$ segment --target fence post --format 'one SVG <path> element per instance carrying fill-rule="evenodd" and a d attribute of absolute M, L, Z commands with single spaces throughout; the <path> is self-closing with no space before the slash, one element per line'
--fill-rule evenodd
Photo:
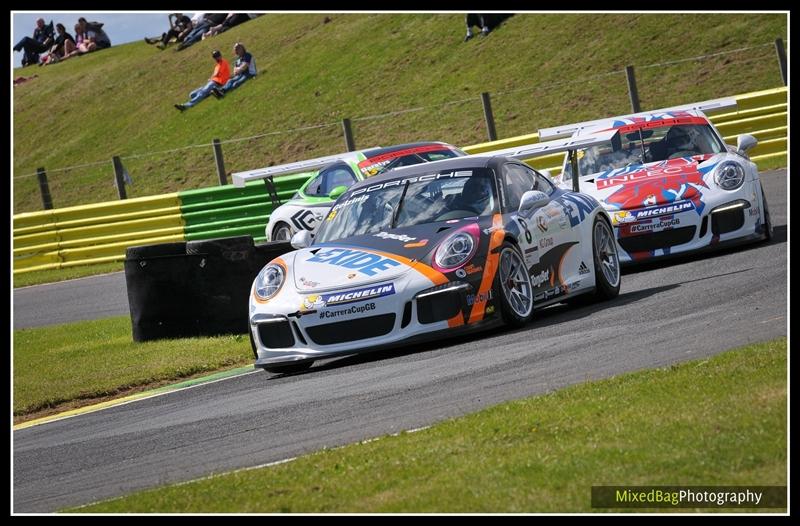
<path fill-rule="evenodd" d="M 127 197 L 123 172 L 123 167 L 119 156 L 114 156 L 112 159 L 115 175 L 115 182 L 120 200 L 127 199 Z"/>
<path fill-rule="evenodd" d="M 783 82 L 785 86 L 788 85 L 787 78 L 787 66 L 785 50 L 784 44 L 781 38 L 777 38 L 775 41 L 775 46 L 780 69 Z"/>
<path fill-rule="evenodd" d="M 497 137 L 489 93 L 487 92 L 482 92 L 481 97 L 486 125 L 489 141 L 496 141 Z"/>
<path fill-rule="evenodd" d="M 215 163 L 220 184 L 221 186 L 227 185 L 227 178 L 224 164 L 224 160 L 220 140 L 215 138 L 212 142 L 213 146 Z"/>
<path fill-rule="evenodd" d="M 348 152 L 355 151 L 355 144 L 352 132 L 351 122 L 349 118 L 342 119 L 342 124 L 344 135 L 345 140 L 346 148 Z"/>
<path fill-rule="evenodd" d="M 630 66 L 626 66 L 626 73 L 629 95 L 633 114 L 634 113 L 638 113 L 641 111 L 640 102 L 637 89 L 634 68 L 631 64 Z"/>
<path fill-rule="evenodd" d="M 47 179 L 46 172 L 44 167 L 38 167 L 37 170 L 37 174 L 43 206 L 45 210 L 49 210 L 53 208 L 52 200 Z"/>

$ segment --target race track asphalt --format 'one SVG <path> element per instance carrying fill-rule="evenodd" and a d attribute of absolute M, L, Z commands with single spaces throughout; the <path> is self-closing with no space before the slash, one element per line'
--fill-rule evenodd
<path fill-rule="evenodd" d="M 543 310 L 531 324 L 517 331 L 500 330 L 419 346 L 321 362 L 303 375 L 277 376 L 259 372 L 13 432 L 13 512 L 46 512 L 114 497 L 142 489 L 292 457 L 312 451 L 427 425 L 505 401 L 543 393 L 579 382 L 710 356 L 737 346 L 787 335 L 787 190 L 785 169 L 762 174 L 775 228 L 775 239 L 769 244 L 761 243 L 626 271 L 619 297 L 607 303 L 579 308 L 556 306 Z M 81 317 L 102 311 L 107 316 L 121 313 L 98 303 L 88 307 Z M 15 317 L 36 301 L 15 308 Z M 87 278 L 75 290 L 96 282 Z"/>

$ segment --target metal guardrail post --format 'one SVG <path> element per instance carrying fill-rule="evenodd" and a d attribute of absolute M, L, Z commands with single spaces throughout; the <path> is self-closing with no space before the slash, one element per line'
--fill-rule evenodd
<path fill-rule="evenodd" d="M 115 175 L 115 183 L 118 193 L 120 201 L 128 198 L 127 197 L 123 172 L 123 167 L 119 156 L 114 156 L 112 159 Z"/>
<path fill-rule="evenodd" d="M 783 82 L 786 87 L 788 85 L 787 72 L 787 61 L 786 57 L 784 44 L 781 38 L 777 38 L 775 41 L 775 46 L 780 69 Z"/>
<path fill-rule="evenodd" d="M 349 118 L 342 119 L 342 124 L 344 135 L 347 152 L 355 151 L 355 144 L 353 136 L 351 122 Z"/>
<path fill-rule="evenodd" d="M 215 160 L 217 172 L 220 184 L 223 186 L 228 184 L 225 170 L 223 154 L 220 141 L 219 139 L 213 139 L 214 158 Z"/>
<path fill-rule="evenodd" d="M 43 206 L 45 210 L 53 209 L 52 198 L 49 189 L 46 172 L 44 167 L 38 167 L 37 170 L 37 174 L 40 190 Z"/>
<path fill-rule="evenodd" d="M 497 136 L 493 114 L 492 110 L 490 97 L 488 92 L 481 92 L 481 98 L 489 141 L 497 141 Z"/>
<path fill-rule="evenodd" d="M 639 99 L 634 70 L 634 66 L 630 65 L 625 68 L 626 73 L 629 95 L 632 109 L 632 113 L 637 113 L 641 112 L 640 100 Z"/>

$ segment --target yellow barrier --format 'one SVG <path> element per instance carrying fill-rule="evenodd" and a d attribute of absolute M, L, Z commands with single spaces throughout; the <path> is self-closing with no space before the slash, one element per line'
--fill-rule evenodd
<path fill-rule="evenodd" d="M 18 273 L 119 260 L 124 260 L 126 249 L 131 246 L 184 240 L 184 224 L 180 211 L 180 201 L 177 193 L 172 194 L 93 204 L 39 212 L 19 214 L 14 217 L 14 272 Z"/>

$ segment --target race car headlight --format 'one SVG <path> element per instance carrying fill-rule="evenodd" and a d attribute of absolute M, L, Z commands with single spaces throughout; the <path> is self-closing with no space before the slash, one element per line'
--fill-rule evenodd
<path fill-rule="evenodd" d="M 474 252 L 476 247 L 476 243 L 473 237 L 468 232 L 460 231 L 453 234 L 447 238 L 437 247 L 434 259 L 435 264 L 440 268 L 445 270 L 454 269 L 463 265 L 470 259 Z"/>
<path fill-rule="evenodd" d="M 256 277 L 254 285 L 255 294 L 259 299 L 266 300 L 272 298 L 280 289 L 285 279 L 285 271 L 283 267 L 277 264 L 271 263 L 263 268 Z"/>
<path fill-rule="evenodd" d="M 735 190 L 742 186 L 745 179 L 745 175 L 744 170 L 737 162 L 727 161 L 720 164 L 717 168 L 714 175 L 715 183 L 721 188 L 728 191 Z"/>

